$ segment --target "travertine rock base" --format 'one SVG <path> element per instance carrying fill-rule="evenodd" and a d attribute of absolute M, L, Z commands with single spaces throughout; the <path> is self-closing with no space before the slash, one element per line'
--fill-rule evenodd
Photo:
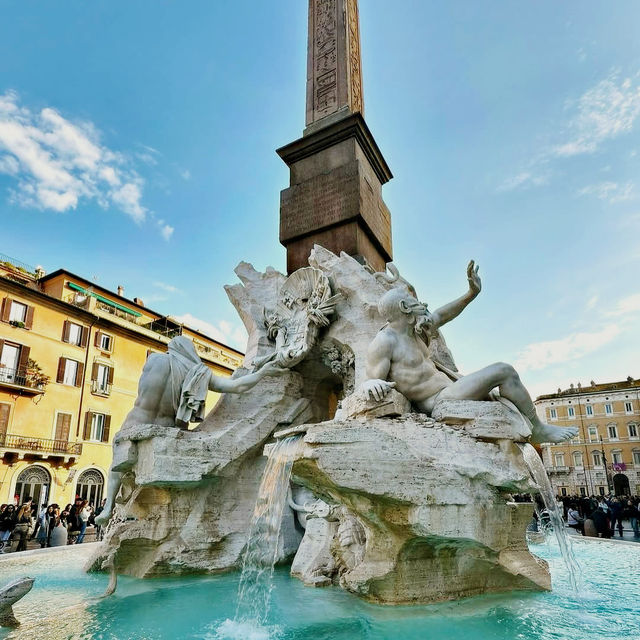
<path fill-rule="evenodd" d="M 535 590 L 551 588 L 546 564 L 528 552 L 524 533 L 532 515 L 531 505 L 511 503 L 508 493 L 535 491 L 516 444 L 506 447 L 477 440 L 459 428 L 452 428 L 416 413 L 397 418 L 381 418 L 364 421 L 327 422 L 308 427 L 303 455 L 294 465 L 294 477 L 329 504 L 340 505 L 344 512 L 333 516 L 339 525 L 326 528 L 330 543 L 323 539 L 316 546 L 326 568 L 326 546 L 330 546 L 336 567 L 325 571 L 309 562 L 297 575 L 311 585 L 320 573 L 366 599 L 383 603 L 423 603 L 514 589 Z M 351 519 L 350 531 L 361 529 L 359 545 L 336 532 L 347 517 Z M 304 542 L 301 547 L 307 559 L 314 555 Z"/>

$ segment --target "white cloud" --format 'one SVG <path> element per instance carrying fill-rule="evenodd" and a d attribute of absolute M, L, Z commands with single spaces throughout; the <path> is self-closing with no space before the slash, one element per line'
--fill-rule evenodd
<path fill-rule="evenodd" d="M 607 316 L 617 317 L 622 316 L 630 315 L 640 311 L 640 293 L 634 293 L 618 301 L 614 308 L 606 313 Z"/>
<path fill-rule="evenodd" d="M 497 191 L 500 192 L 511 191 L 520 188 L 527 188 L 541 186 L 547 183 L 549 179 L 549 175 L 537 175 L 529 171 L 523 171 L 518 174 L 506 180 L 498 187 Z"/>
<path fill-rule="evenodd" d="M 183 293 L 179 288 L 169 284 L 159 281 L 154 282 L 154 286 L 163 290 L 169 293 L 174 293 L 172 294 L 178 293 L 182 294 Z"/>
<path fill-rule="evenodd" d="M 576 102 L 576 112 L 569 126 L 571 133 L 570 140 L 552 149 L 555 156 L 568 156 L 593 152 L 605 141 L 632 130 L 635 120 L 640 114 L 640 84 L 637 77 L 621 79 L 618 72 L 614 71 L 606 78 L 584 93 Z"/>
<path fill-rule="evenodd" d="M 181 177 L 186 181 L 190 180 L 191 178 L 191 172 L 187 169 L 181 169 L 179 172 Z"/>
<path fill-rule="evenodd" d="M 588 301 L 586 305 L 586 309 L 589 310 L 594 309 L 599 299 L 598 295 L 593 295 Z"/>
<path fill-rule="evenodd" d="M 177 321 L 199 331 L 212 338 L 222 343 L 233 347 L 242 351 L 246 350 L 247 334 L 243 326 L 230 323 L 226 321 L 220 321 L 217 326 L 213 324 L 198 318 L 189 313 L 172 317 Z"/>
<path fill-rule="evenodd" d="M 534 343 L 527 346 L 520 352 L 514 365 L 517 371 L 529 371 L 543 369 L 551 365 L 577 360 L 599 349 L 612 341 L 620 334 L 621 330 L 617 324 L 610 324 L 597 331 L 587 332 L 575 332 L 563 338 L 549 341 Z"/>
<path fill-rule="evenodd" d="M 594 195 L 598 198 L 613 203 L 629 200 L 633 197 L 634 184 L 630 182 L 622 184 L 610 181 L 607 181 L 585 187 L 577 192 L 579 196 Z"/>
<path fill-rule="evenodd" d="M 157 221 L 159 226 L 162 237 L 168 242 L 172 236 L 175 230 L 173 226 L 167 224 L 161 219 Z"/>
<path fill-rule="evenodd" d="M 81 201 L 94 201 L 102 208 L 114 207 L 128 215 L 137 223 L 141 223 L 153 214 L 142 204 L 144 180 L 129 164 L 128 159 L 122 154 L 112 151 L 101 143 L 99 133 L 91 123 L 72 123 L 55 110 L 47 107 L 37 112 L 19 104 L 18 94 L 11 91 L 0 95 L 0 172 L 15 178 L 16 182 L 10 190 L 11 200 L 21 206 L 62 212 L 76 209 Z M 159 231 L 167 241 L 173 232 L 174 228 L 162 221 Z M 148 146 L 143 149 L 150 159 L 158 152 Z"/>

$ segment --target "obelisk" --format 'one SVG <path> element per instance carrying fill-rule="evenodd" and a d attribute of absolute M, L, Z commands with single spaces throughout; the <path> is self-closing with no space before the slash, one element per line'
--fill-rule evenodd
<path fill-rule="evenodd" d="M 390 212 L 382 200 L 381 187 L 393 177 L 364 119 L 358 8 L 357 0 L 309 0 L 306 114 L 306 128 L 300 138 L 276 151 L 290 168 L 290 186 L 281 192 L 280 217 L 280 241 L 287 249 L 287 273 L 308 265 L 309 254 L 314 244 L 319 244 L 337 254 L 344 251 L 376 270 L 384 270 L 385 264 L 392 259 L 391 227 Z"/>

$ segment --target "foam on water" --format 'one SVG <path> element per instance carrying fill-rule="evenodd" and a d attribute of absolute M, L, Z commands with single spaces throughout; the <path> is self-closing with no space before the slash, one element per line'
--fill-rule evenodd
<path fill-rule="evenodd" d="M 262 626 L 250 621 L 240 621 L 227 619 L 216 628 L 212 635 L 207 636 L 207 639 L 216 640 L 275 640 L 281 636 L 281 629 L 276 626 Z"/>

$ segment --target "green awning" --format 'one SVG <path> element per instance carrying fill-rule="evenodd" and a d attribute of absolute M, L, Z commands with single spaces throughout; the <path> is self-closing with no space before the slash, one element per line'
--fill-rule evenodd
<path fill-rule="evenodd" d="M 85 295 L 91 296 L 104 303 L 119 310 L 137 317 L 141 317 L 143 315 L 138 312 L 102 296 L 91 291 L 89 291 L 71 282 L 66 282 L 68 287 Z"/>

